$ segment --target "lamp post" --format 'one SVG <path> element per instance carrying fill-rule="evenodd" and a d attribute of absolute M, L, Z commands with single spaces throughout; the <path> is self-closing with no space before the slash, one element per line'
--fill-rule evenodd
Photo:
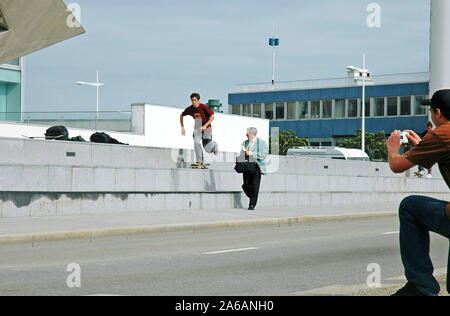
<path fill-rule="evenodd" d="M 272 64 L 272 88 L 274 91 L 275 85 L 275 48 L 280 45 L 280 41 L 278 37 L 277 39 L 275 35 L 275 29 L 272 38 L 269 39 L 269 47 L 270 45 L 273 49 Z"/>
<path fill-rule="evenodd" d="M 92 86 L 96 87 L 97 93 L 97 97 L 96 114 L 96 120 L 100 119 L 99 118 L 99 87 L 103 86 L 105 84 L 99 82 L 99 71 L 97 70 L 97 83 L 83 82 L 80 81 L 75 84 L 79 85 Z"/>
<path fill-rule="evenodd" d="M 374 81 L 370 79 L 371 75 L 370 71 L 366 68 L 366 56 L 364 53 L 363 58 L 363 68 L 357 68 L 352 66 L 348 66 L 347 68 L 350 75 L 352 75 L 353 80 L 358 83 L 362 82 L 362 137 L 361 135 L 362 140 L 362 144 L 361 146 L 363 151 L 365 152 L 365 87 L 368 82 L 374 83 L 372 82 Z"/>

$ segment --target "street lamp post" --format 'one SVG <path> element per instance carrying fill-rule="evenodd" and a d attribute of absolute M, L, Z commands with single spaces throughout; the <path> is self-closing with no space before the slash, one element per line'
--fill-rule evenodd
<path fill-rule="evenodd" d="M 92 86 L 96 87 L 97 93 L 96 113 L 96 120 L 100 119 L 99 118 L 99 87 L 103 86 L 105 84 L 99 82 L 99 72 L 97 69 L 97 79 L 96 83 L 84 82 L 82 82 L 80 81 L 75 84 L 80 85 Z"/>
<path fill-rule="evenodd" d="M 352 66 L 348 66 L 347 68 L 348 70 L 353 76 L 354 81 L 358 83 L 362 81 L 362 137 L 361 135 L 362 140 L 361 143 L 362 151 L 366 152 L 365 147 L 365 98 L 366 100 L 365 93 L 365 87 L 368 82 L 372 82 L 374 81 L 370 79 L 371 75 L 370 71 L 366 68 L 366 56 L 364 53 L 363 58 L 363 68 L 357 68 Z"/>
<path fill-rule="evenodd" d="M 272 88 L 274 91 L 275 85 L 275 48 L 280 45 L 280 41 L 278 37 L 277 39 L 275 35 L 275 29 L 272 38 L 269 39 L 269 47 L 270 45 L 273 49 L 272 64 Z"/>

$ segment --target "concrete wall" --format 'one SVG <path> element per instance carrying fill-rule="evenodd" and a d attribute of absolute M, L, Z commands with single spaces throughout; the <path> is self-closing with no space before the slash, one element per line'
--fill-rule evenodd
<path fill-rule="evenodd" d="M 171 148 L 194 149 L 193 139 L 194 119 L 191 117 L 184 117 L 184 123 L 186 131 L 186 136 L 181 136 L 180 117 L 184 109 L 180 108 L 155 105 L 145 104 L 133 104 L 132 116 L 136 117 L 137 111 L 136 107 L 144 107 L 144 113 L 145 117 L 144 121 L 136 121 L 134 117 L 132 120 L 133 124 L 144 124 L 144 126 L 134 127 L 137 130 L 143 130 L 146 137 L 146 142 L 144 146 L 164 148 Z M 259 137 L 267 142 L 269 139 L 269 120 L 217 113 L 215 114 L 216 120 L 212 123 L 213 129 L 213 140 L 218 142 L 220 151 L 231 152 L 239 152 L 241 148 L 241 144 L 246 138 L 247 127 L 255 127 L 258 129 Z"/>
<path fill-rule="evenodd" d="M 193 136 L 194 120 L 190 117 L 186 117 L 185 122 L 186 132 L 186 136 L 181 136 L 180 117 L 183 109 L 174 107 L 148 104 L 134 104 L 132 107 L 132 115 L 130 132 L 115 132 L 102 129 L 108 127 L 108 125 L 97 126 L 97 129 L 90 129 L 72 128 L 70 123 L 67 125 L 70 137 L 78 136 L 82 136 L 85 140 L 89 140 L 91 135 L 97 131 L 102 131 L 107 133 L 121 142 L 136 146 L 164 148 L 179 149 L 194 149 Z M 269 120 L 222 114 L 218 113 L 213 124 L 213 139 L 218 142 L 220 151 L 227 152 L 239 152 L 241 148 L 241 144 L 246 138 L 246 130 L 250 127 L 255 127 L 258 129 L 260 138 L 268 142 L 269 136 Z M 0 137 L 21 138 L 25 136 L 32 137 L 43 137 L 47 128 L 53 125 L 64 125 L 64 123 L 55 122 L 44 125 L 35 125 L 4 122 L 0 122 Z"/>
<path fill-rule="evenodd" d="M 2 138 L 0 144 L 3 153 L 0 157 L 0 217 L 35 216 L 52 216 L 123 212 L 141 212 L 159 210 L 170 210 L 224 208 L 241 208 L 248 205 L 248 199 L 241 193 L 242 177 L 233 171 L 235 154 L 226 153 L 206 171 L 187 169 L 193 153 L 189 150 L 179 150 L 84 143 L 74 143 Z M 296 206 L 391 202 L 396 206 L 402 198 L 411 193 L 423 194 L 449 200 L 448 189 L 436 168 L 433 179 L 417 179 L 407 174 L 393 175 L 387 164 L 378 163 L 279 157 L 271 156 L 271 173 L 263 178 L 259 206 Z"/>

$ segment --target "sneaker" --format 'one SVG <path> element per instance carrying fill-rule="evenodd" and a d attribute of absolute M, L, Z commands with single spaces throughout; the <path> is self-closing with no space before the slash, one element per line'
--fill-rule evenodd
<path fill-rule="evenodd" d="M 250 205 L 248 210 L 251 211 L 255 210 L 255 206 L 251 205 Z"/>
<path fill-rule="evenodd" d="M 429 174 L 425 177 L 429 179 L 433 178 L 431 174 Z"/>
<path fill-rule="evenodd" d="M 405 286 L 394 294 L 392 295 L 393 297 L 400 296 L 398 297 L 405 296 L 410 296 L 414 297 L 423 296 L 427 296 L 427 295 L 419 291 L 419 289 L 412 283 L 408 282 Z"/>

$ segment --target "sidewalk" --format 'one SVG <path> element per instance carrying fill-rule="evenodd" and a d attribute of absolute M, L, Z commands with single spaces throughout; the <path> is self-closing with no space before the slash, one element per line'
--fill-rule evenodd
<path fill-rule="evenodd" d="M 251 212 L 245 209 L 170 211 L 155 211 L 147 213 L 124 213 L 52 217 L 0 218 L 0 243 L 29 242 L 83 238 L 91 238 L 121 235 L 128 235 L 159 232 L 180 231 L 235 227 L 242 227 L 260 225 L 288 225 L 300 222 L 350 219 L 383 216 L 396 216 L 398 205 L 381 204 L 347 205 L 339 205 L 293 208 L 259 208 Z"/>

